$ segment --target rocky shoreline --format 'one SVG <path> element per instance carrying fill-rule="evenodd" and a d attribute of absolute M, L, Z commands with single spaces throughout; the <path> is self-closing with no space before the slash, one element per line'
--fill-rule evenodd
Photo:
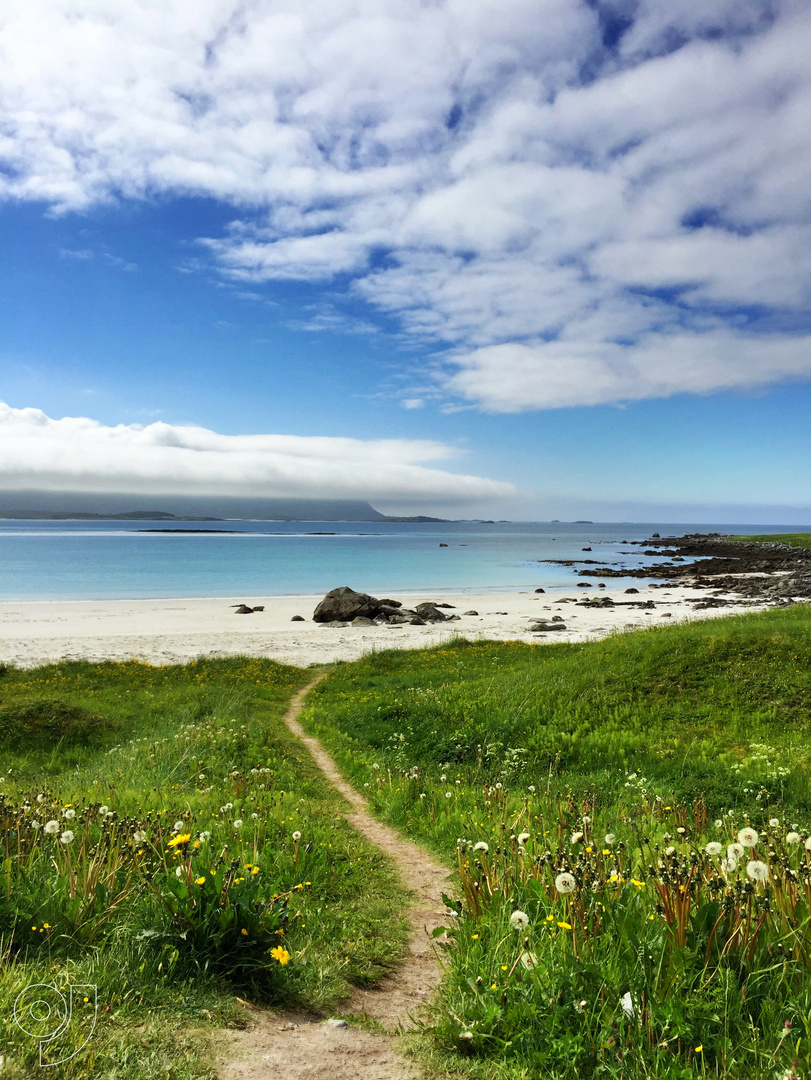
<path fill-rule="evenodd" d="M 738 541 L 721 534 L 689 534 L 678 537 L 661 537 L 656 534 L 648 540 L 626 542 L 645 549 L 644 555 L 670 560 L 632 569 L 601 565 L 595 560 L 550 560 L 562 565 L 573 566 L 588 562 L 591 568 L 576 570 L 577 576 L 585 578 L 658 578 L 677 585 L 727 594 L 734 594 L 734 598 L 708 597 L 697 602 L 696 609 L 733 605 L 737 602 L 756 604 L 785 604 L 811 600 L 811 550 L 774 542 Z"/>

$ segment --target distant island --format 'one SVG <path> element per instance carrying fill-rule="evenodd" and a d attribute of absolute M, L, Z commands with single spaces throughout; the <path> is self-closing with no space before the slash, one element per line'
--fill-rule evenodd
<path fill-rule="evenodd" d="M 422 515 L 408 516 L 384 515 L 363 500 L 271 498 L 181 497 L 162 496 L 158 498 L 104 494 L 29 492 L 0 492 L 0 518 L 16 520 L 149 521 L 181 522 L 186 521 L 225 521 L 230 520 L 384 522 L 448 523 L 450 519 Z M 147 505 L 144 509 L 131 509 L 139 503 Z"/>

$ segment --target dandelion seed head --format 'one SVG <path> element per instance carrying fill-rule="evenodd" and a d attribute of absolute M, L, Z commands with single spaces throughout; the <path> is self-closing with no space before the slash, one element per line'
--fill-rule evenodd
<path fill-rule="evenodd" d="M 738 832 L 737 837 L 739 843 L 745 848 L 752 848 L 756 846 L 759 838 L 757 833 L 752 827 L 745 827 Z"/>
<path fill-rule="evenodd" d="M 530 922 L 528 915 L 522 911 L 516 910 L 512 912 L 510 919 L 510 924 L 514 929 L 521 930 L 529 926 Z"/>
<path fill-rule="evenodd" d="M 60 841 L 66 846 L 70 844 L 74 839 L 74 833 L 69 830 L 65 830 L 60 836 Z"/>
<path fill-rule="evenodd" d="M 606 845 L 611 846 L 616 842 L 616 836 L 612 833 L 607 833 L 604 838 Z"/>
<path fill-rule="evenodd" d="M 567 872 L 562 872 L 556 876 L 555 881 L 556 890 L 561 894 L 569 894 L 575 891 L 576 885 L 576 880 L 573 875 Z"/>
<path fill-rule="evenodd" d="M 721 860 L 721 867 L 724 872 L 731 873 L 737 869 L 737 859 L 729 857 Z"/>
<path fill-rule="evenodd" d="M 522 846 L 526 844 L 530 838 L 530 833 L 526 832 L 522 832 L 517 838 L 518 844 Z"/>
<path fill-rule="evenodd" d="M 580 831 L 573 833 L 570 838 L 570 843 L 575 844 L 579 843 L 583 840 L 584 834 Z"/>
<path fill-rule="evenodd" d="M 716 856 L 720 855 L 723 849 L 721 844 L 713 841 L 706 845 L 705 850 L 708 854 L 712 856 Z"/>
<path fill-rule="evenodd" d="M 242 819 L 235 819 L 233 823 L 233 825 L 236 829 L 240 829 L 242 827 L 243 823 Z"/>
<path fill-rule="evenodd" d="M 801 838 L 798 832 L 794 831 L 789 831 L 786 835 L 785 839 L 788 844 L 796 845 L 800 842 Z"/>
<path fill-rule="evenodd" d="M 778 828 L 780 823 L 778 818 L 770 818 L 769 821 L 769 826 L 772 828 Z"/>
<path fill-rule="evenodd" d="M 48 835 L 54 835 L 58 833 L 60 828 L 59 823 L 57 820 L 52 819 L 45 823 L 44 830 Z"/>
<path fill-rule="evenodd" d="M 752 860 L 747 863 L 746 870 L 747 876 L 757 882 L 762 883 L 768 881 L 769 871 L 767 864 L 759 860 Z"/>
<path fill-rule="evenodd" d="M 297 830 L 292 833 L 292 840 L 296 843 L 298 843 L 302 835 L 300 831 Z"/>
<path fill-rule="evenodd" d="M 482 852 L 486 854 L 489 852 L 489 847 L 487 843 L 483 841 L 478 841 L 474 846 L 474 851 L 478 851 Z"/>
<path fill-rule="evenodd" d="M 736 860 L 736 861 L 743 857 L 745 851 L 742 844 L 738 843 L 733 843 L 727 846 L 727 857 Z"/>

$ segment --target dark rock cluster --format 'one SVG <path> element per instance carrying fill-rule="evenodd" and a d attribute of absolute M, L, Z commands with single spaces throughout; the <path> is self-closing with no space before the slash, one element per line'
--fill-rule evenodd
<path fill-rule="evenodd" d="M 403 607 L 400 601 L 387 598 L 381 599 L 355 591 L 349 587 L 343 586 L 330 591 L 317 606 L 313 614 L 313 620 L 326 626 L 419 625 L 460 620 L 459 614 L 446 615 L 440 608 L 450 608 L 449 603 L 420 603 L 412 609 Z"/>

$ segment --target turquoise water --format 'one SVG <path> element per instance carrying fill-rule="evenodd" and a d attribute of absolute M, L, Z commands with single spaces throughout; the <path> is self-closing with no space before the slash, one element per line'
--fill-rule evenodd
<path fill-rule="evenodd" d="M 443 591 L 501 589 L 570 588 L 577 580 L 570 569 L 539 561 L 546 559 L 595 559 L 610 565 L 636 567 L 654 560 L 621 541 L 644 540 L 656 531 L 663 536 L 697 532 L 749 533 L 791 531 L 795 527 L 717 525 L 510 523 L 182 522 L 46 522 L 0 520 L 0 600 L 82 600 L 203 596 L 220 597 L 320 594 L 342 584 L 378 595 L 415 591 Z M 235 530 L 227 534 L 148 533 L 140 529 L 190 528 Z M 611 585 L 631 584 L 617 579 Z"/>

